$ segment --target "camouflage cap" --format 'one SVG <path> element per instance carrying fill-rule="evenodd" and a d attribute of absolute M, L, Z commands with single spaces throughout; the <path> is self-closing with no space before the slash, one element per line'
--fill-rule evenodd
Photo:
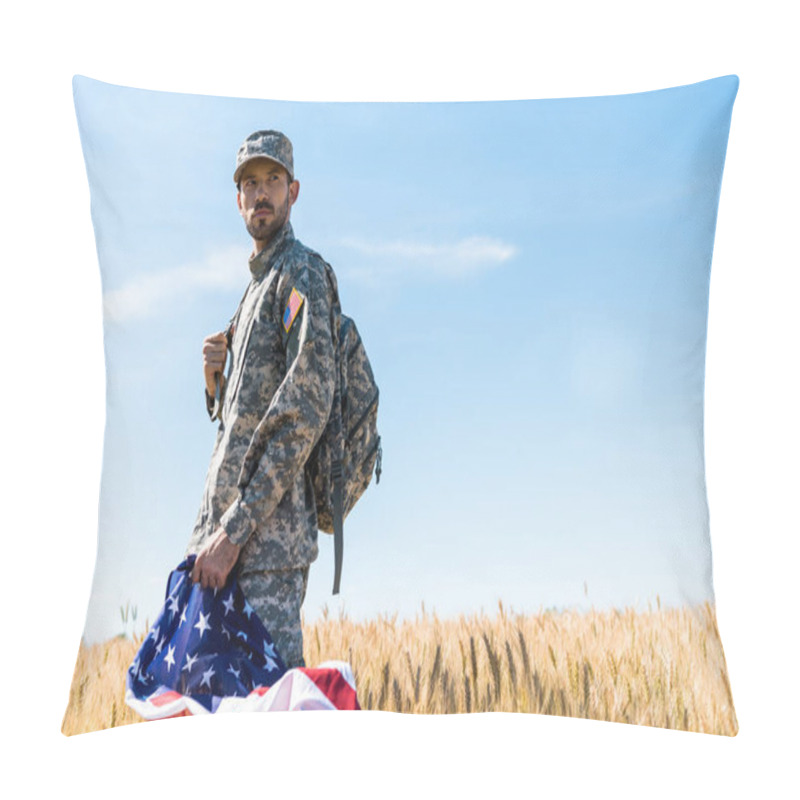
<path fill-rule="evenodd" d="M 288 171 L 290 181 L 294 181 L 293 162 L 293 151 L 291 142 L 283 133 L 273 130 L 261 130 L 250 134 L 241 145 L 237 153 L 236 166 L 233 178 L 238 185 L 243 167 L 250 161 L 256 158 L 267 158 L 277 163 Z"/>

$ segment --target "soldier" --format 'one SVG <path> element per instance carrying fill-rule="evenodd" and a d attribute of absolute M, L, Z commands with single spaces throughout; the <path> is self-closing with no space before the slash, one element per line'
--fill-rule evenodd
<path fill-rule="evenodd" d="M 249 262 L 251 281 L 227 330 L 207 337 L 202 345 L 207 409 L 212 420 L 219 419 L 219 427 L 207 475 L 203 499 L 186 552 L 197 556 L 191 579 L 205 587 L 222 588 L 234 566 L 244 594 L 272 636 L 287 667 L 304 666 L 300 612 L 307 585 L 309 566 L 318 555 L 316 509 L 313 489 L 304 466 L 330 415 L 335 389 L 334 345 L 339 308 L 334 274 L 320 256 L 295 239 L 289 217 L 300 188 L 294 177 L 292 146 L 286 135 L 269 129 L 249 135 L 238 151 L 234 175 L 238 208 L 254 244 Z M 229 350 L 231 357 L 227 378 L 223 376 Z"/>

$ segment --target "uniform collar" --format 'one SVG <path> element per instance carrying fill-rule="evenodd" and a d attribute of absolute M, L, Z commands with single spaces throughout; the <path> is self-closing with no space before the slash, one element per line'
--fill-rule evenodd
<path fill-rule="evenodd" d="M 283 244 L 294 240 L 293 230 L 288 218 L 282 227 L 281 227 L 267 246 L 257 254 L 251 256 L 249 260 L 249 266 L 253 279 L 259 280 L 268 270 L 276 254 Z"/>

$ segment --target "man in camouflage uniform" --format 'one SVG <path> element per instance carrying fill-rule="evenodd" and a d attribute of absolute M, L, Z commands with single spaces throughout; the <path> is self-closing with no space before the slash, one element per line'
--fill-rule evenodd
<path fill-rule="evenodd" d="M 294 178 L 292 144 L 278 131 L 257 131 L 249 136 L 238 150 L 234 181 L 237 185 L 237 205 L 255 246 L 249 261 L 251 280 L 228 330 L 206 338 L 203 349 L 207 407 L 212 420 L 219 419 L 219 427 L 207 475 L 203 500 L 186 553 L 197 553 L 192 579 L 205 587 L 222 588 L 234 566 L 243 592 L 269 631 L 288 668 L 303 665 L 300 610 L 306 591 L 309 567 L 318 555 L 316 510 L 313 490 L 304 466 L 327 421 L 335 390 L 334 353 L 338 305 L 334 275 L 320 256 L 296 240 L 288 217 L 300 189 Z M 222 377 L 229 349 L 231 360 L 226 379 Z"/>

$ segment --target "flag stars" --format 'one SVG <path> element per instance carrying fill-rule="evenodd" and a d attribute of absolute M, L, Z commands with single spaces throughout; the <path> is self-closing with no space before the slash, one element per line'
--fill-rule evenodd
<path fill-rule="evenodd" d="M 246 696 L 255 686 L 271 686 L 284 668 L 278 648 L 267 631 L 258 623 L 258 610 L 252 606 L 237 586 L 219 587 L 218 592 L 197 593 L 191 583 L 185 582 L 186 591 L 179 591 L 174 581 L 161 612 L 129 670 L 129 685 L 138 697 L 146 697 L 157 687 L 189 696 L 193 694 Z M 256 680 L 248 671 L 256 670 Z M 194 640 L 193 630 L 198 631 L 198 638 Z"/>
<path fill-rule="evenodd" d="M 131 673 L 135 680 L 140 682 L 144 682 L 143 678 L 144 674 L 141 668 L 141 662 L 139 656 L 137 656 L 130 668 L 131 669 Z"/>
<path fill-rule="evenodd" d="M 212 666 L 208 670 L 203 673 L 203 677 L 200 686 L 207 685 L 210 690 L 211 686 L 210 682 L 211 678 L 215 673 Z"/>
<path fill-rule="evenodd" d="M 178 600 L 176 596 L 172 596 L 169 600 L 169 606 L 168 608 L 171 614 L 170 619 L 171 621 L 180 609 L 180 605 Z"/>
<path fill-rule="evenodd" d="M 275 649 L 274 644 L 268 643 L 265 639 L 264 644 L 264 656 L 267 670 L 270 671 L 277 669 L 277 662 L 274 660 L 277 656 Z"/>
<path fill-rule="evenodd" d="M 211 614 L 205 615 L 201 612 L 199 612 L 199 622 L 193 627 L 200 631 L 200 636 L 201 640 L 205 631 L 212 629 L 208 622 L 210 615 Z"/>
<path fill-rule="evenodd" d="M 234 610 L 234 606 L 233 593 L 230 593 L 227 599 L 222 601 L 225 608 L 225 617 L 229 612 Z"/>

